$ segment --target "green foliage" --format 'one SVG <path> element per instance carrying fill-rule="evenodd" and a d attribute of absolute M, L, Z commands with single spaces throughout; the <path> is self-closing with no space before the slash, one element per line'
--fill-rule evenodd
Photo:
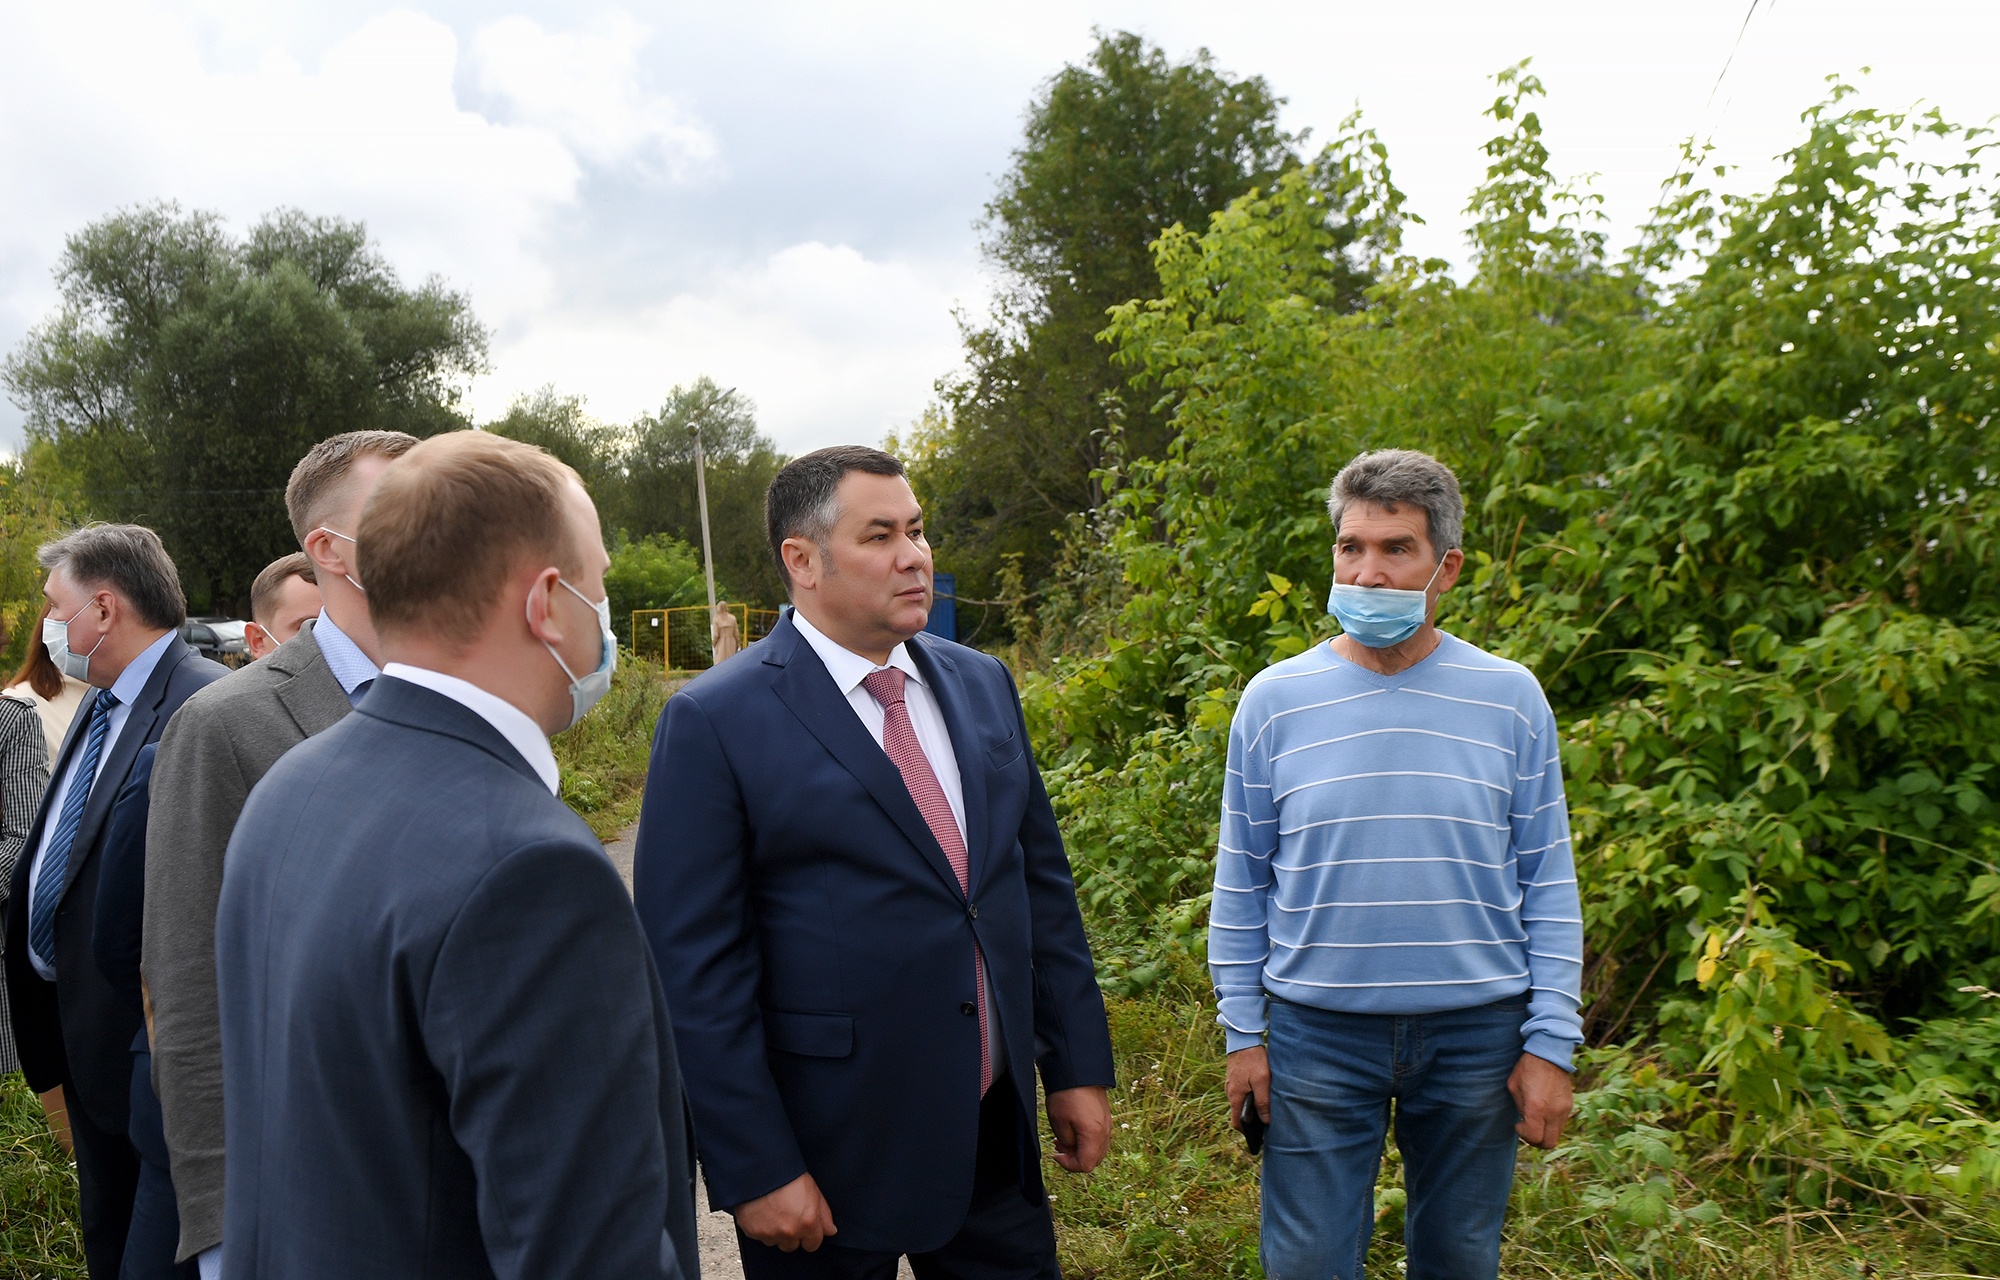
<path fill-rule="evenodd" d="M 701 425 L 719 598 L 761 606 L 783 602 L 785 592 L 769 555 L 763 520 L 763 498 L 770 481 L 786 460 L 756 428 L 754 404 L 746 397 L 722 389 L 705 375 L 670 390 L 662 409 L 623 427 L 589 417 L 582 396 L 565 396 L 549 386 L 515 400 L 506 415 L 482 428 L 541 447 L 577 470 L 594 499 L 615 558 L 627 540 L 640 560 L 628 564 L 622 605 L 619 587 L 613 587 L 613 616 L 623 620 L 631 609 L 706 603 L 705 586 L 698 582 L 691 596 L 666 563 L 690 547 L 699 576 L 701 533 L 695 465 L 695 426 Z"/>
<path fill-rule="evenodd" d="M 611 563 L 605 576 L 614 630 L 624 632 L 630 627 L 632 611 L 706 605 L 706 582 L 699 550 L 665 534 L 654 534 L 636 541 L 619 540 L 611 550 Z M 729 598 L 723 582 L 717 579 L 718 600 Z"/>
<path fill-rule="evenodd" d="M 654 727 L 674 687 L 656 667 L 639 664 L 628 651 L 622 654 L 609 692 L 582 722 L 550 740 L 561 774 L 561 797 L 590 824 L 600 839 L 610 840 L 638 818 Z"/>
<path fill-rule="evenodd" d="M 673 387 L 658 413 L 642 417 L 631 427 L 628 451 L 620 461 L 624 481 L 617 495 L 606 502 L 606 520 L 637 538 L 662 532 L 698 550 L 702 543 L 695 470 L 695 426 L 701 426 L 712 542 L 720 598 L 724 579 L 745 595 L 730 598 L 771 608 L 784 601 L 785 591 L 769 551 L 764 522 L 764 493 L 785 459 L 756 428 L 755 406 L 746 396 L 722 388 L 705 375 L 686 385 Z"/>
<path fill-rule="evenodd" d="M 226 610 L 246 605 L 250 580 L 275 556 L 296 549 L 281 496 L 292 466 L 314 442 L 342 431 L 377 427 L 426 435 L 467 425 L 455 406 L 462 381 L 484 367 L 485 336 L 464 299 L 434 279 L 407 290 L 358 224 L 279 210 L 237 241 L 215 215 L 163 203 L 120 212 L 71 236 L 57 274 L 63 305 L 8 358 L 0 377 L 26 411 L 29 440 L 50 448 L 30 454 L 51 482 L 68 484 L 82 513 L 146 524 L 161 532 L 196 609 Z"/>
<path fill-rule="evenodd" d="M 0 1077 L 0 1274 L 46 1280 L 82 1280 L 86 1275 L 77 1207 L 77 1185 L 74 1165 L 49 1132 L 39 1099 L 27 1087 L 23 1076 L 17 1072 Z"/>
<path fill-rule="evenodd" d="M 1085 65 L 1067 67 L 1050 80 L 1029 108 L 1024 137 L 986 212 L 984 251 L 1003 282 L 988 323 L 962 326 L 969 371 L 940 385 L 942 407 L 917 427 L 916 488 L 935 517 L 941 562 L 953 567 L 966 594 L 994 599 L 1001 567 L 1013 555 L 1028 586 L 1041 585 L 1058 554 L 1058 537 L 1072 515 L 1099 507 L 1106 493 L 1093 474 L 1121 456 L 1160 457 L 1175 429 L 1168 415 L 1145 398 L 1128 407 L 1121 376 L 1097 336 L 1108 308 L 1160 290 L 1148 243 L 1174 225 L 1201 226 L 1230 200 L 1296 166 L 1295 143 L 1276 123 L 1281 101 L 1260 77 L 1234 79 L 1217 69 L 1205 49 L 1179 63 L 1131 33 L 1101 34 Z M 1350 300 L 1358 296 L 1358 279 L 1349 271 L 1340 278 Z"/>
<path fill-rule="evenodd" d="M 39 617 L 44 604 L 41 589 L 44 575 L 35 556 L 39 544 L 61 535 L 67 513 L 65 504 L 48 490 L 30 466 L 16 461 L 0 461 L 0 685 L 9 681 L 28 653 L 28 646 L 40 643 Z"/>
<path fill-rule="evenodd" d="M 1469 203 L 1472 268 L 1464 280 L 1399 252 L 1402 205 L 1380 143 L 1354 120 L 1315 163 L 1236 201 L 1202 232 L 1174 227 L 1155 244 L 1161 296 L 1115 309 L 1109 334 L 1136 382 L 1171 397 L 1178 437 L 1167 455 L 1102 472 L 1114 515 L 1089 544 L 1122 566 L 1112 641 L 1088 656 L 1058 655 L 1023 686 L 1115 990 L 1139 990 L 1190 948 L 1172 922 L 1199 912 L 1226 725 L 1245 679 L 1332 632 L 1321 606 L 1331 568 L 1323 486 L 1359 450 L 1389 446 L 1427 449 L 1455 467 L 1468 498 L 1466 577 L 1442 605 L 1441 625 L 1533 669 L 1564 723 L 1564 759 L 1586 918 L 1586 1031 L 1597 1044 L 1648 1032 L 1699 1048 L 1671 1065 L 1702 1097 L 1676 1114 L 1734 1152 L 1825 1163 L 1884 1196 L 2000 1189 L 1992 1134 L 1960 1099 L 1991 1096 L 1993 1016 L 1967 1007 L 2000 976 L 2000 871 L 1992 771 L 2000 762 L 1991 430 L 2000 389 L 2000 200 L 1980 165 L 1984 131 L 1846 104 L 1847 88 L 1811 112 L 1786 176 L 1761 196 L 1715 196 L 1694 154 L 1669 183 L 1639 247 L 1609 256 L 1590 195 L 1552 177 L 1524 67 L 1502 74 L 1487 177 Z M 1358 235 L 1344 250 L 1377 280 L 1359 312 L 1341 308 L 1328 229 L 1346 219 Z M 1640 1180 L 1596 1209 L 1674 1233 L 1681 1222 Z"/>
<path fill-rule="evenodd" d="M 1844 1075 L 1851 1052 L 1863 1053 L 1886 1065 L 1890 1060 L 1890 1040 L 1878 1024 L 1855 1011 L 1843 996 L 1830 990 L 1832 970 L 1845 968 L 1800 946 L 1789 931 L 1774 924 L 1756 896 L 1746 893 L 1745 921 L 1729 934 L 1714 925 L 1706 932 L 1695 967 L 1697 982 L 1712 993 L 1698 1036 L 1704 1051 L 1698 1067 L 1716 1070 L 1716 1093 L 1753 1113 L 1782 1117 L 1823 1078 Z"/>
<path fill-rule="evenodd" d="M 1502 1274 L 1511 1277 L 1687 1277 L 1691 1280 L 1832 1280 L 1871 1275 L 1988 1275 L 2000 1266 L 2000 1229 L 1993 1206 L 1949 1154 L 1966 1150 L 1965 1134 L 1996 1130 L 1937 1082 L 1911 1079 L 1795 1110 L 1782 1125 L 1723 1134 L 1713 1084 L 1691 1063 L 1608 1047 L 1583 1054 L 1576 1115 L 1557 1152 L 1523 1151 L 1502 1247 Z M 1109 1010 L 1121 1089 L 1112 1095 L 1112 1153 L 1094 1175 L 1078 1179 L 1046 1165 L 1064 1274 L 1088 1277 L 1259 1276 L 1257 1167 L 1227 1124 L 1223 1095 L 1224 1049 L 1198 961 L 1167 955 L 1145 998 L 1110 997 Z M 1375 1192 L 1376 1226 L 1367 1261 L 1369 1275 L 1397 1275 L 1404 1260 L 1402 1164 L 1392 1142 Z"/>
<path fill-rule="evenodd" d="M 621 429 L 589 417 L 584 410 L 584 397 L 561 395 L 549 384 L 532 393 L 516 397 L 502 418 L 481 425 L 483 430 L 542 448 L 576 471 L 600 508 L 599 516 L 610 538 L 617 512 L 605 512 L 604 505 L 621 501 L 622 459 L 628 445 Z"/>

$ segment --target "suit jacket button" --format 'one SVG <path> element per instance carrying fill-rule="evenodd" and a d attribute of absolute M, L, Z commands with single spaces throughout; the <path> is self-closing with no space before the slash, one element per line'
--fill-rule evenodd
<path fill-rule="evenodd" d="M 978 917 L 979 911 L 976 903 L 969 903 L 967 910 L 968 918 L 976 920 Z"/>
<path fill-rule="evenodd" d="M 976 1005 L 970 1001 L 960 1003 L 959 1010 L 963 1016 L 970 1017 L 976 1015 Z"/>

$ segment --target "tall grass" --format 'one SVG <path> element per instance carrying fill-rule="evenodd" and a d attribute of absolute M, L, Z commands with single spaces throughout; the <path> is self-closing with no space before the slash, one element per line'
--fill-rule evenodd
<path fill-rule="evenodd" d="M 1594 1052 L 1580 1079 L 1579 1117 L 1557 1153 L 1523 1153 L 1504 1246 L 1502 1274 L 1511 1277 L 1735 1280 L 1829 1280 L 1876 1276 L 1921 1280 L 2000 1275 L 2000 1206 L 1933 1197 L 1885 1196 L 1842 1184 L 1782 1156 L 1742 1152 L 1684 1122 L 1666 1095 L 1681 1086 L 1663 1080 L 1642 1047 Z M 1064 1271 L 1080 1280 L 1136 1280 L 1172 1276 L 1261 1277 L 1257 1260 L 1258 1169 L 1226 1122 L 1222 1086 L 1225 1053 L 1201 965 L 1186 947 L 1147 948 L 1158 977 L 1145 984 L 1112 980 L 1111 1021 L 1119 1073 L 1111 1154 L 1096 1173 L 1074 1178 L 1049 1162 L 1047 1172 Z M 73 1167 L 47 1133 L 38 1102 L 18 1074 L 0 1078 L 0 1277 L 83 1277 Z M 626 662 L 603 704 L 583 724 L 554 740 L 566 799 L 606 838 L 636 818 L 653 727 L 672 688 L 662 673 Z M 1394 1279 L 1402 1262 L 1400 1166 L 1391 1148 L 1375 1195 L 1378 1229 L 1369 1258 L 1370 1274 Z M 1114 961 L 1130 947 L 1099 946 Z"/>
<path fill-rule="evenodd" d="M 622 654 L 608 695 L 579 725 L 552 738 L 552 745 L 561 773 L 561 797 L 589 823 L 599 838 L 609 840 L 637 819 L 645 780 L 653 730 L 667 699 L 682 681 L 670 681 L 658 667 L 643 664 L 628 652 Z"/>
<path fill-rule="evenodd" d="M 77 1189 L 74 1166 L 48 1131 L 39 1099 L 28 1088 L 19 1072 L 0 1077 L 0 1276 L 25 1280 L 79 1280 L 86 1275 L 77 1212 Z"/>
<path fill-rule="evenodd" d="M 1879 1195 L 1851 1186 L 1846 1199 L 1794 1162 L 1736 1151 L 1663 1113 L 1674 1086 L 1658 1073 L 1642 1050 L 1627 1049 L 1592 1052 L 1579 1078 L 1579 1113 L 1559 1150 L 1546 1154 L 1523 1147 L 1503 1248 L 1501 1275 L 1511 1278 L 1629 1277 L 1633 1280 L 1844 1280 L 1874 1276 L 1929 1280 L 2000 1275 L 2000 1204 Z M 1142 997 L 1109 1002 L 1121 1089 L 1113 1095 L 1113 1150 L 1096 1174 L 1078 1178 L 1047 1162 L 1063 1270 L 1074 1280 L 1141 1280 L 1173 1276 L 1258 1277 L 1258 1169 L 1227 1122 L 1223 1095 L 1224 1047 L 1200 966 L 1184 958 Z M 1392 1141 L 1375 1194 L 1378 1227 L 1369 1255 L 1369 1275 L 1395 1280 L 1403 1261 L 1401 1168 Z"/>

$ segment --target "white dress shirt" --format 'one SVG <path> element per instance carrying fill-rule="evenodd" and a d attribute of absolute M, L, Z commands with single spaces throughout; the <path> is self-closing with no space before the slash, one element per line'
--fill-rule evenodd
<path fill-rule="evenodd" d="M 167 647 L 176 639 L 177 633 L 172 630 L 162 635 L 126 666 L 109 690 L 119 700 L 107 715 L 107 729 L 96 766 L 97 770 L 85 787 L 93 787 L 109 762 L 120 735 L 130 716 L 131 708 L 155 670 Z M 59 776 L 51 783 L 51 793 L 46 810 L 47 816 L 30 871 L 28 892 L 31 912 L 49 840 L 59 822 L 85 743 L 81 739 Z M 36 972 L 46 981 L 56 981 L 54 958 L 41 956 L 34 948 L 31 937 L 26 951 Z M 94 689 L 84 698 L 84 707 L 91 707 L 97 693 Z M 87 719 L 77 732 L 88 735 Z M 71 849 L 72 860 L 78 850 Z"/>
<path fill-rule="evenodd" d="M 828 638 L 795 609 L 791 613 L 795 626 L 812 646 L 836 684 L 879 747 L 884 742 L 885 710 L 861 684 L 873 672 L 894 667 L 906 673 L 905 701 L 919 745 L 947 799 L 962 839 L 968 844 L 961 775 L 941 707 L 903 643 L 894 647 L 885 666 L 879 666 Z"/>
<path fill-rule="evenodd" d="M 403 663 L 392 662 L 382 669 L 382 674 L 427 688 L 457 702 L 481 717 L 518 751 L 552 793 L 559 794 L 559 769 L 546 735 L 534 721 L 513 704 L 461 678 Z"/>

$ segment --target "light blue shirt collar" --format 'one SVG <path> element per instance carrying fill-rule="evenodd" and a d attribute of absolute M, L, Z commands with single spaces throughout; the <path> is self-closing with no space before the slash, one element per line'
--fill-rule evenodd
<path fill-rule="evenodd" d="M 110 691 L 122 706 L 131 707 L 151 677 L 166 649 L 177 637 L 177 631 L 168 631 L 158 638 L 128 664 L 110 687 Z"/>
<path fill-rule="evenodd" d="M 330 670 L 345 693 L 352 696 L 358 686 L 379 676 L 382 672 L 353 641 L 345 635 L 322 608 L 314 625 L 314 638 Z"/>

